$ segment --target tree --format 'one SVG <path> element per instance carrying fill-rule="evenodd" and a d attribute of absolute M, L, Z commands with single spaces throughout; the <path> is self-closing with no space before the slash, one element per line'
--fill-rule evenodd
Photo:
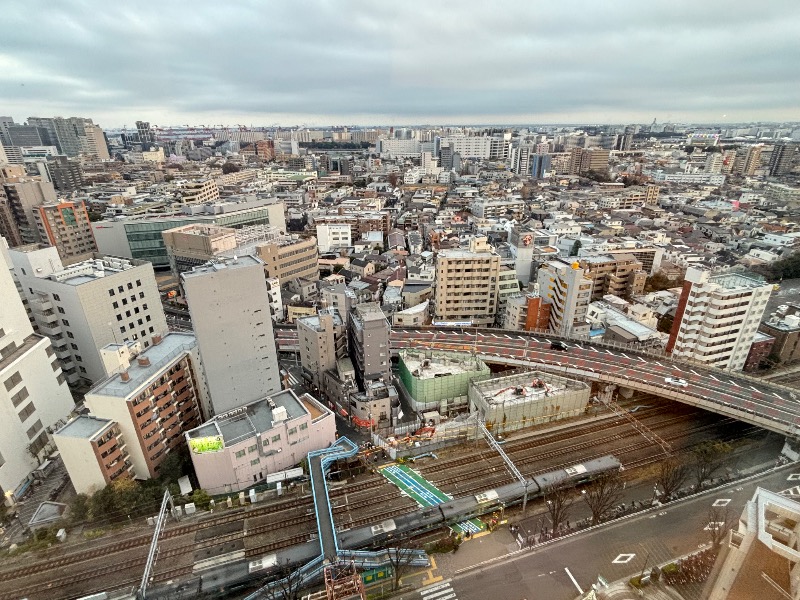
<path fill-rule="evenodd" d="M 684 152 L 685 150 L 686 154 L 691 154 L 694 152 L 695 148 L 695 147 L 691 145 L 688 145 L 684 147 Z"/>
<path fill-rule="evenodd" d="M 728 506 L 723 507 L 717 506 L 713 506 L 709 508 L 708 517 L 708 524 L 706 527 L 709 534 L 712 547 L 716 548 L 725 540 L 730 530 L 737 520 L 736 513 Z"/>
<path fill-rule="evenodd" d="M 118 511 L 128 515 L 137 507 L 141 497 L 139 486 L 135 480 L 125 478 L 121 478 L 112 482 L 110 486 L 113 492 L 113 501 Z"/>
<path fill-rule="evenodd" d="M 200 489 L 196 489 L 193 493 L 191 497 L 191 501 L 195 504 L 197 508 L 203 510 L 207 510 L 210 505 L 212 499 L 210 495 L 204 490 Z"/>
<path fill-rule="evenodd" d="M 402 576 L 410 569 L 413 558 L 416 556 L 418 548 L 414 542 L 410 540 L 398 540 L 394 543 L 386 548 L 388 555 L 393 577 L 392 590 L 395 591 L 399 589 Z"/>
<path fill-rule="evenodd" d="M 659 472 L 656 481 L 663 491 L 663 498 L 667 499 L 681 488 L 690 474 L 689 466 L 682 460 L 676 457 L 671 457 L 660 463 Z"/>
<path fill-rule="evenodd" d="M 572 247 L 570 251 L 570 256 L 578 256 L 579 252 L 579 251 L 582 247 L 582 243 L 580 240 L 576 240 L 572 246 Z"/>
<path fill-rule="evenodd" d="M 69 510 L 70 519 L 74 523 L 79 523 L 88 519 L 90 507 L 90 498 L 85 494 L 81 493 L 76 495 L 70 503 Z"/>
<path fill-rule="evenodd" d="M 222 173 L 225 174 L 235 173 L 240 171 L 240 167 L 233 162 L 227 161 L 222 166 Z"/>
<path fill-rule="evenodd" d="M 674 322 L 674 315 L 666 314 L 658 320 L 657 325 L 657 331 L 664 333 L 670 333 L 672 329 Z"/>
<path fill-rule="evenodd" d="M 573 488 L 562 484 L 556 485 L 545 493 L 545 502 L 552 525 L 552 529 L 554 532 L 558 530 L 560 525 L 568 521 L 569 513 L 571 507 L 574 501 L 575 497 Z"/>
<path fill-rule="evenodd" d="M 722 467 L 728 455 L 732 452 L 732 448 L 728 443 L 720 441 L 708 441 L 700 444 L 693 449 L 692 454 L 692 464 L 695 480 L 698 487 L 702 487 L 704 483 L 712 478 Z"/>
<path fill-rule="evenodd" d="M 658 271 L 652 275 L 647 277 L 644 290 L 647 293 L 666 290 L 678 285 L 681 282 L 674 282 L 666 276 L 666 274 L 662 271 Z"/>
<path fill-rule="evenodd" d="M 581 493 L 592 514 L 592 524 L 596 524 L 602 521 L 603 515 L 620 502 L 624 485 L 619 473 L 614 472 L 612 473 L 606 473 L 600 476 L 583 489 Z"/>
<path fill-rule="evenodd" d="M 286 560 L 275 568 L 270 576 L 264 579 L 262 583 L 263 587 L 259 590 L 261 597 L 271 600 L 300 600 L 304 584 L 302 577 L 301 570 L 292 565 Z"/>
<path fill-rule="evenodd" d="M 171 451 L 159 466 L 159 478 L 160 482 L 167 484 L 175 482 L 181 477 L 185 475 L 189 472 L 188 466 L 190 461 L 188 450 L 185 446 L 180 446 Z"/>

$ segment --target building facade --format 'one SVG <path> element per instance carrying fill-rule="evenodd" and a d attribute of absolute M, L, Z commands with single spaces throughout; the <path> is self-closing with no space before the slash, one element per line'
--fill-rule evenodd
<path fill-rule="evenodd" d="M 279 279 L 282 285 L 291 280 L 301 278 L 316 282 L 319 278 L 319 257 L 316 237 L 304 239 L 294 236 L 292 237 L 285 237 L 256 246 L 256 254 L 264 263 L 264 268 L 268 277 L 274 277 Z"/>
<path fill-rule="evenodd" d="M 610 294 L 623 298 L 627 298 L 643 293 L 647 275 L 641 264 L 633 255 L 616 254 L 614 255 L 582 257 L 579 262 L 586 276 L 592 280 L 592 300 L 601 300 L 605 295 Z"/>
<path fill-rule="evenodd" d="M 572 263 L 562 260 L 549 260 L 539 268 L 537 280 L 540 294 L 550 305 L 549 324 L 549 330 L 565 337 L 587 338 L 589 333 L 589 325 L 587 321 L 588 308 L 591 300 L 592 280 L 586 277 L 578 262 Z"/>
<path fill-rule="evenodd" d="M 347 356 L 347 343 L 346 326 L 336 309 L 328 308 L 319 311 L 318 315 L 301 317 L 296 320 L 300 357 L 304 375 L 316 389 L 320 389 L 323 385 L 323 375 L 325 371 L 335 369 L 337 360 Z"/>
<path fill-rule="evenodd" d="M 63 265 L 69 265 L 89 259 L 97 252 L 97 246 L 95 242 L 88 213 L 82 199 L 72 201 L 62 201 L 55 204 L 43 204 L 39 206 L 33 216 L 42 242 L 56 248 Z"/>
<path fill-rule="evenodd" d="M 247 256 L 223 259 L 194 269 L 181 275 L 181 280 L 188 304 L 210 397 L 210 404 L 205 413 L 208 417 L 224 413 L 279 391 L 281 384 L 274 334 L 270 312 L 270 300 L 262 261 L 255 257 Z"/>
<path fill-rule="evenodd" d="M 77 384 L 80 379 L 90 383 L 104 379 L 106 374 L 100 352 L 105 345 L 129 341 L 144 340 L 145 347 L 152 336 L 167 333 L 167 325 L 152 267 L 149 263 L 95 254 L 93 259 L 62 267 L 56 248 L 49 247 L 24 246 L 10 251 L 15 271 L 31 309 L 31 316 L 38 330 L 49 337 L 70 384 Z"/>
<path fill-rule="evenodd" d="M 25 244 L 41 242 L 34 216 L 39 206 L 45 203 L 55 203 L 57 199 L 56 193 L 52 183 L 43 181 L 39 178 L 19 177 L 13 177 L 6 180 L 1 184 L 9 218 L 0 219 L 1 235 L 6 237 L 11 247 Z"/>
<path fill-rule="evenodd" d="M 93 416 L 111 420 L 117 423 L 126 443 L 127 451 L 135 478 L 144 479 L 157 477 L 161 464 L 170 452 L 175 450 L 184 443 L 184 433 L 201 424 L 199 385 L 196 374 L 196 343 L 194 335 L 174 332 L 163 337 L 155 336 L 149 346 L 130 361 L 122 360 L 119 372 L 95 385 L 85 396 L 85 403 Z"/>
<path fill-rule="evenodd" d="M 751 277 L 735 273 L 714 276 L 708 271 L 691 266 L 687 271 L 666 350 L 677 357 L 693 359 L 722 369 L 741 370 L 744 366 L 773 286 Z"/>

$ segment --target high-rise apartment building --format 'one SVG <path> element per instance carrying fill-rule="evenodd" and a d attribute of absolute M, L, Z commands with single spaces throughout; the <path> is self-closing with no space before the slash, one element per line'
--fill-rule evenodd
<path fill-rule="evenodd" d="M 149 122 L 137 121 L 135 123 L 136 129 L 140 143 L 147 144 L 154 142 L 154 135 Z"/>
<path fill-rule="evenodd" d="M 791 172 L 797 153 L 798 144 L 775 144 L 769 162 L 769 176 L 775 176 L 784 175 Z"/>
<path fill-rule="evenodd" d="M 503 329 L 523 331 L 543 331 L 548 329 L 549 325 L 550 304 L 544 301 L 537 293 L 527 293 L 510 297 L 506 303 Z"/>
<path fill-rule="evenodd" d="M 219 189 L 216 183 L 213 179 L 204 179 L 206 180 L 190 181 L 182 184 L 178 190 L 177 202 L 184 204 L 204 204 L 214 202 L 219 199 Z"/>
<path fill-rule="evenodd" d="M 7 207 L 6 211 L 10 217 L 11 223 L 6 223 L 7 219 L 0 219 L 0 226 L 5 229 L 0 231 L 0 235 L 6 237 L 12 247 L 24 244 L 41 242 L 34 216 L 40 205 L 49 202 L 55 202 L 57 198 L 53 184 L 42 180 L 37 177 L 11 177 L 2 182 L 5 199 L 4 203 Z"/>
<path fill-rule="evenodd" d="M 184 433 L 201 424 L 199 383 L 195 371 L 197 362 L 195 336 L 190 334 L 173 332 L 163 336 L 153 336 L 151 344 L 132 360 L 122 357 L 117 372 L 99 382 L 85 395 L 85 403 L 93 416 L 116 422 L 124 438 L 128 456 L 136 478 L 143 479 L 157 477 L 160 466 L 170 451 L 174 451 L 184 443 Z"/>
<path fill-rule="evenodd" d="M 304 376 L 318 389 L 322 389 L 323 372 L 335 369 L 337 360 L 347 356 L 347 343 L 346 326 L 336 309 L 328 308 L 319 311 L 318 315 L 301 317 L 296 320 L 300 357 Z"/>
<path fill-rule="evenodd" d="M 83 177 L 80 165 L 77 159 L 69 159 L 64 156 L 56 156 L 54 157 L 49 157 L 46 163 L 43 163 L 47 176 L 57 190 L 63 194 L 68 194 L 77 191 L 83 183 Z"/>
<path fill-rule="evenodd" d="M 592 291 L 592 280 L 585 275 L 583 270 L 577 262 L 573 263 L 560 259 L 546 261 L 539 269 L 537 279 L 540 295 L 550 304 L 549 327 L 550 331 L 568 337 L 587 339 L 589 332 L 589 325 L 586 319 Z"/>
<path fill-rule="evenodd" d="M 362 388 L 368 386 L 370 382 L 381 380 L 388 382 L 390 377 L 391 369 L 391 357 L 389 345 L 389 338 L 390 326 L 385 314 L 377 303 L 362 303 L 354 307 L 351 313 L 348 325 L 349 333 L 349 346 L 350 352 L 356 372 L 356 378 Z"/>
<path fill-rule="evenodd" d="M 736 157 L 733 169 L 738 174 L 742 176 L 753 176 L 760 166 L 761 160 L 761 156 L 764 146 L 763 144 L 755 144 L 737 150 Z"/>
<path fill-rule="evenodd" d="M 168 330 L 152 266 L 145 262 L 95 254 L 94 258 L 64 267 L 55 248 L 30 245 L 12 249 L 10 253 L 16 275 L 31 309 L 31 316 L 39 331 L 50 338 L 70 384 L 77 384 L 80 379 L 91 383 L 104 379 L 106 375 L 100 350 L 108 344 L 140 340 L 147 346 L 152 335 L 163 335 Z"/>
<path fill-rule="evenodd" d="M 469 250 L 442 250 L 438 253 L 436 268 L 437 277 L 435 297 L 434 322 L 460 323 L 469 326 L 485 326 L 494 324 L 497 310 L 500 258 L 487 242 L 485 237 L 470 239 Z"/>
<path fill-rule="evenodd" d="M 82 199 L 72 201 L 64 201 L 53 204 L 41 204 L 33 215 L 38 229 L 39 236 L 42 242 L 56 248 L 63 265 L 68 265 L 90 259 L 97 250 L 88 213 Z"/>
<path fill-rule="evenodd" d="M 299 278 L 315 281 L 319 280 L 319 256 L 316 237 L 302 238 L 295 236 L 284 236 L 278 239 L 256 246 L 256 255 L 264 262 L 265 270 L 269 277 L 279 278 L 281 285 L 291 280 Z"/>
<path fill-rule="evenodd" d="M 33 331 L 7 262 L 5 239 L 0 238 L 0 342 L 0 412 L 3 416 L 0 420 L 0 497 L 7 503 L 23 495 L 33 479 L 31 473 L 38 467 L 50 448 L 49 429 L 68 417 L 74 403 L 59 363 L 49 340 Z"/>
<path fill-rule="evenodd" d="M 708 271 L 691 266 L 687 271 L 666 350 L 676 357 L 693 359 L 722 369 L 741 370 L 744 366 L 772 290 L 772 285 L 751 277 L 737 273 L 713 275 Z"/>
<path fill-rule="evenodd" d="M 186 295 L 209 393 L 211 405 L 206 412 L 206 417 L 226 412 L 280 391 L 281 385 L 270 307 L 270 299 L 262 261 L 253 256 L 220 259 L 181 275 L 181 281 Z"/>

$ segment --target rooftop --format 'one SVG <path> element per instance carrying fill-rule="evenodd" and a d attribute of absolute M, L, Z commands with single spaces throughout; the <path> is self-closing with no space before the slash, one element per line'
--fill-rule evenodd
<path fill-rule="evenodd" d="M 213 261 L 194 268 L 190 271 L 185 272 L 181 274 L 182 279 L 191 278 L 218 272 L 227 269 L 234 269 L 258 265 L 263 265 L 262 261 L 256 257 L 251 255 L 245 255 L 232 258 L 218 258 Z"/>
<path fill-rule="evenodd" d="M 100 395 L 121 397 L 125 398 L 134 395 L 139 387 L 152 380 L 155 375 L 178 360 L 185 353 L 193 349 L 196 345 L 195 335 L 187 333 L 170 332 L 161 339 L 160 343 L 152 345 L 138 355 L 137 359 L 132 361 L 127 371 L 129 380 L 123 382 L 120 373 L 97 383 L 86 395 Z M 149 358 L 149 364 L 143 365 L 139 362 L 139 358 Z"/>
<path fill-rule="evenodd" d="M 225 444 L 230 445 L 249 439 L 264 432 L 269 431 L 274 428 L 274 412 L 279 406 L 286 409 L 287 419 L 291 420 L 307 414 L 314 418 L 326 413 L 325 409 L 306 393 L 300 398 L 291 390 L 283 390 L 270 397 L 248 404 L 242 407 L 217 416 L 186 434 L 189 438 L 197 438 L 222 436 Z"/>
<path fill-rule="evenodd" d="M 71 420 L 54 434 L 69 437 L 90 439 L 103 430 L 110 424 L 114 424 L 112 420 L 97 417 L 89 415 L 81 415 Z"/>
<path fill-rule="evenodd" d="M 534 371 L 502 377 L 498 377 L 472 383 L 488 405 L 506 405 L 541 401 L 562 394 L 585 390 L 589 391 L 590 387 L 585 383 Z"/>
<path fill-rule="evenodd" d="M 748 289 L 752 289 L 762 287 L 768 285 L 765 281 L 749 276 L 737 273 L 728 273 L 709 277 L 709 283 L 713 283 L 727 290 L 739 289 L 743 288 Z"/>
<path fill-rule="evenodd" d="M 467 373 L 488 373 L 488 367 L 479 359 L 468 353 L 400 350 L 400 360 L 416 379 L 431 379 Z"/>
<path fill-rule="evenodd" d="M 73 264 L 49 275 L 48 279 L 69 285 L 76 286 L 101 279 L 106 276 L 116 274 L 147 263 L 140 261 L 136 261 L 131 259 L 95 254 L 95 258 Z"/>

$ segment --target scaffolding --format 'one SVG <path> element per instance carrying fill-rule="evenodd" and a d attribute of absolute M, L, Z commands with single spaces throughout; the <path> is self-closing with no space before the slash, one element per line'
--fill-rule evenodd
<path fill-rule="evenodd" d="M 344 563 L 340 562 L 334 565 L 326 567 L 324 572 L 324 576 L 327 600 L 365 600 L 366 596 L 362 579 L 360 575 L 357 571 L 353 562 Z"/>

